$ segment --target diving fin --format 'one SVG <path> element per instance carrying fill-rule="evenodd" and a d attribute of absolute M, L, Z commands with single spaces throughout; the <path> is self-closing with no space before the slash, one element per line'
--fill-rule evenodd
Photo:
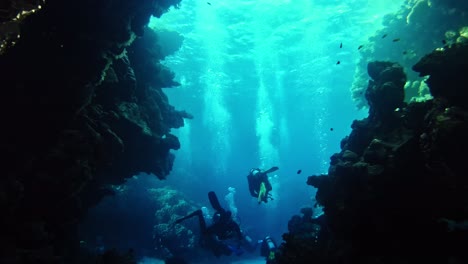
<path fill-rule="evenodd" d="M 275 166 L 273 167 L 272 167 L 269 169 L 264 172 L 266 173 L 270 173 L 275 171 L 279 169 L 279 168 Z"/>
<path fill-rule="evenodd" d="M 208 194 L 209 200 L 214 210 L 215 209 L 217 211 L 224 211 L 224 209 L 222 208 L 216 195 L 213 191 L 210 191 Z"/>

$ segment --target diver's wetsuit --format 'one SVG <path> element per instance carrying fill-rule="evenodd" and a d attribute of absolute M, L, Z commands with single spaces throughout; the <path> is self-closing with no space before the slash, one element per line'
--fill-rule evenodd
<path fill-rule="evenodd" d="M 268 177 L 267 173 L 271 172 L 273 168 L 278 168 L 274 166 L 271 170 L 266 171 L 262 171 L 259 169 L 255 169 L 251 170 L 251 171 L 247 177 L 248 180 L 249 190 L 252 197 L 258 198 L 260 193 L 261 186 L 262 182 L 265 186 L 266 191 L 265 195 L 260 200 L 266 203 L 270 197 L 269 198 L 269 193 L 272 189 L 272 186 L 268 179 Z M 258 171 L 257 174 L 253 172 Z"/>
<path fill-rule="evenodd" d="M 218 219 L 210 226 L 207 227 L 201 208 L 186 216 L 175 221 L 176 224 L 194 216 L 198 216 L 201 233 L 201 245 L 212 250 L 216 257 L 223 255 L 231 255 L 234 249 L 227 244 L 223 242 L 230 239 L 238 240 L 238 244 L 237 248 L 240 246 L 243 236 L 239 226 L 231 217 L 231 212 L 226 210 L 221 207 L 215 193 L 210 191 L 208 195 L 212 206 L 216 210 L 215 215 Z"/>

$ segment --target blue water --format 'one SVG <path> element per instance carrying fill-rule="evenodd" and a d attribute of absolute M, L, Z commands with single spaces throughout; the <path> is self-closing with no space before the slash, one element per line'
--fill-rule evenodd
<path fill-rule="evenodd" d="M 194 119 L 187 120 L 184 127 L 172 132 L 180 138 L 182 148 L 177 151 L 173 171 L 166 181 L 156 184 L 169 186 L 183 192 L 187 198 L 208 207 L 207 191 L 215 191 L 224 205 L 228 206 L 222 197 L 229 193 L 228 187 L 235 188 L 234 200 L 242 226 L 255 240 L 271 234 L 280 243 L 282 234 L 287 231 L 287 223 L 293 214 L 298 214 L 301 207 L 314 205 L 315 189 L 305 184 L 308 175 L 327 173 L 330 155 L 340 151 L 340 141 L 349 134 L 352 121 L 367 116 L 367 109 L 358 110 L 351 98 L 350 90 L 359 57 L 358 46 L 366 42 L 368 37 L 380 29 L 383 16 L 398 9 L 403 1 L 388 0 L 232 0 L 215 1 L 183 0 L 179 9 L 173 9 L 159 19 L 152 19 L 149 26 L 156 31 L 176 31 L 185 38 L 180 50 L 162 62 L 176 74 L 180 87 L 163 90 L 168 94 L 171 104 L 194 115 Z M 249 195 L 246 177 L 250 169 L 256 167 L 267 169 L 277 165 L 280 169 L 271 175 L 274 201 L 260 205 Z M 234 256 L 227 258 L 234 263 L 247 263 L 238 258 Z M 256 258 L 249 263 L 263 263 Z M 302 174 L 296 173 L 301 168 Z"/>
<path fill-rule="evenodd" d="M 196 199 L 206 199 L 206 193 L 212 189 L 222 194 L 231 186 L 237 189 L 236 197 L 240 215 L 244 217 L 244 225 L 255 227 L 259 234 L 272 234 L 280 239 L 283 232 L 287 231 L 287 220 L 303 206 L 314 204 L 314 189 L 305 184 L 308 175 L 326 173 L 330 156 L 339 150 L 340 140 L 349 134 L 351 122 L 367 115 L 366 110 L 358 111 L 349 93 L 359 54 L 357 47 L 380 27 L 382 17 L 401 6 L 402 1 L 319 1 L 301 0 L 233 1 L 210 1 L 211 5 L 204 1 L 183 1 L 179 9 L 174 9 L 160 19 L 151 20 L 150 27 L 156 30 L 173 30 L 183 35 L 185 39 L 182 47 L 176 54 L 165 59 L 164 64 L 173 70 L 182 86 L 174 89 L 165 89 L 172 104 L 193 114 L 196 118 L 187 121 L 187 125 L 175 132 L 181 140 L 182 148 L 176 152 L 176 162 L 168 183 L 186 192 Z M 274 202 L 258 206 L 248 193 L 246 175 L 251 167 L 267 168 L 278 165 L 281 169 L 272 176 Z M 302 169 L 302 174 L 296 174 L 297 169 Z"/>

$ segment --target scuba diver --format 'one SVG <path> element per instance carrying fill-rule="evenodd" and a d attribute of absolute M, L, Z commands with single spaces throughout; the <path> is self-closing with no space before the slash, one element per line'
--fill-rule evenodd
<path fill-rule="evenodd" d="M 206 217 L 202 209 L 197 210 L 190 214 L 175 221 L 174 224 L 178 224 L 185 220 L 194 216 L 198 216 L 201 234 L 200 242 L 202 247 L 210 249 L 216 257 L 220 257 L 222 255 L 232 255 L 232 253 L 239 255 L 243 254 L 243 248 L 250 252 L 254 251 L 257 247 L 257 243 L 252 241 L 249 236 L 243 234 L 238 223 L 233 220 L 231 212 L 222 208 L 216 195 L 213 191 L 209 191 L 208 196 L 211 204 L 215 212 L 212 217 L 212 225 L 207 226 L 205 217 Z"/>
<path fill-rule="evenodd" d="M 268 199 L 274 200 L 269 192 L 272 190 L 272 186 L 268 179 L 268 175 L 267 174 L 275 171 L 279 169 L 279 168 L 275 166 L 265 171 L 258 168 L 254 168 L 250 170 L 249 174 L 247 177 L 248 181 L 249 189 L 251 196 L 257 198 L 259 204 L 262 202 L 268 203 Z"/>
<path fill-rule="evenodd" d="M 274 263 L 275 263 L 275 259 L 277 250 L 277 246 L 275 241 L 270 236 L 266 236 L 261 242 L 260 255 L 264 257 L 265 257 L 266 262 L 267 264 Z"/>

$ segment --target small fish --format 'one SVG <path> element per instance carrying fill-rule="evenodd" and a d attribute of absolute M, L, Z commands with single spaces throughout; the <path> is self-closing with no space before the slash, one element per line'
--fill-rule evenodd
<path fill-rule="evenodd" d="M 297 174 L 301 174 L 302 170 L 300 168 L 297 172 Z"/>
<path fill-rule="evenodd" d="M 206 3 L 209 5 L 211 5 L 211 3 L 209 2 Z"/>
<path fill-rule="evenodd" d="M 387 34 L 385 34 L 381 37 L 383 38 L 387 37 Z"/>
<path fill-rule="evenodd" d="M 444 38 L 442 41 L 443 46 L 444 45 L 448 44 L 447 43 L 447 42 Z"/>
<path fill-rule="evenodd" d="M 330 127 L 330 131 L 333 131 L 335 129 L 331 128 Z"/>
<path fill-rule="evenodd" d="M 364 45 L 360 45 L 358 48 L 359 51 L 363 46 Z"/>
<path fill-rule="evenodd" d="M 396 42 L 400 41 L 400 38 L 396 38 L 391 41 Z"/>
<path fill-rule="evenodd" d="M 336 64 L 337 65 L 339 65 L 341 62 L 338 60 Z"/>
<path fill-rule="evenodd" d="M 341 42 L 340 44 L 340 48 L 342 48 L 343 44 Z"/>
<path fill-rule="evenodd" d="M 403 51 L 403 55 L 406 55 L 407 53 L 407 51 Z"/>

